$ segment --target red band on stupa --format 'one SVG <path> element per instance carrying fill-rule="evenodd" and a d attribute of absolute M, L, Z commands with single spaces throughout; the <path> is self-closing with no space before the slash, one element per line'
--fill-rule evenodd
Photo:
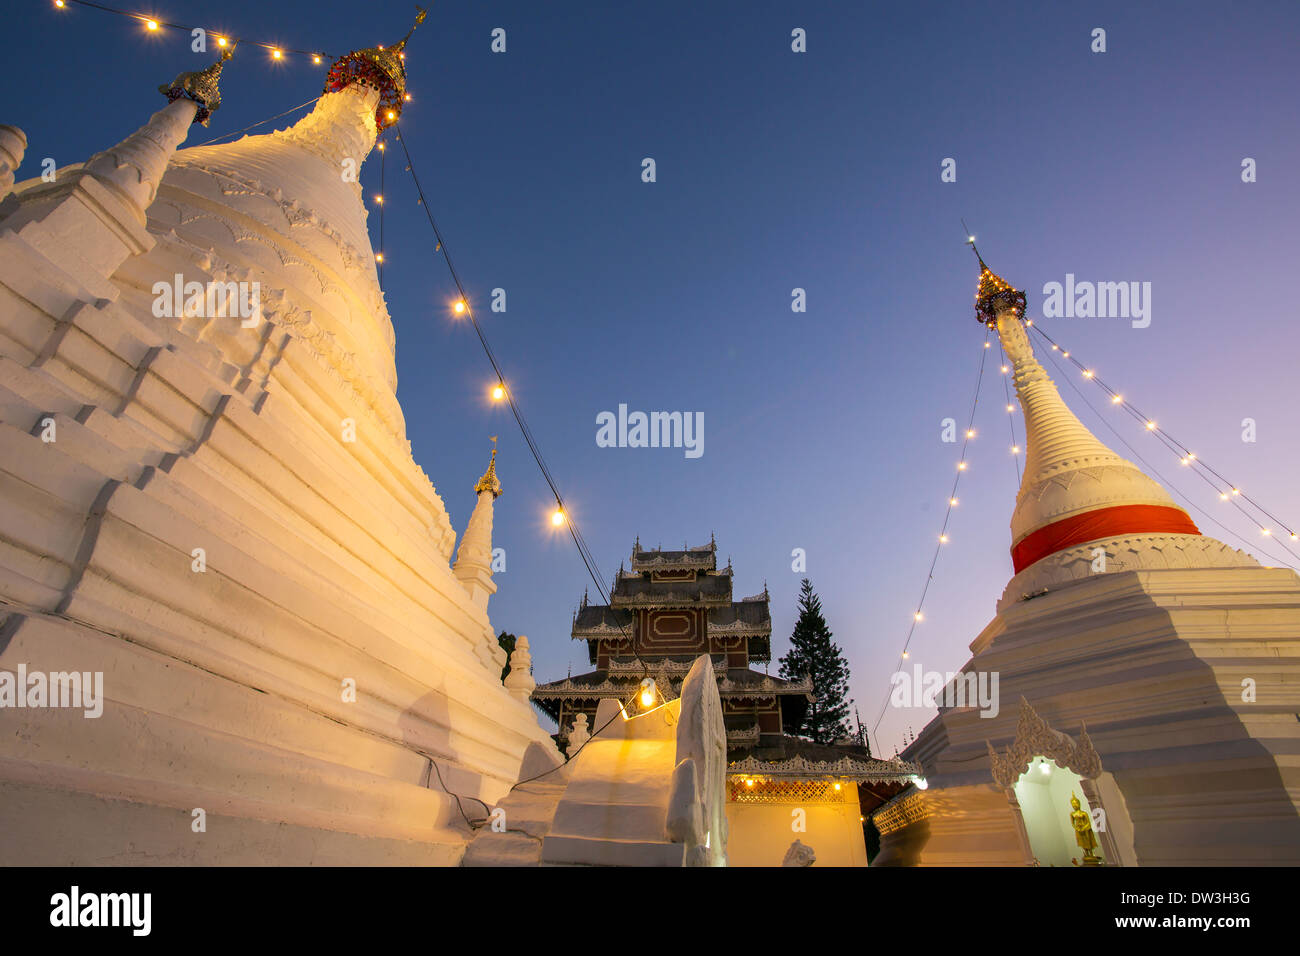
<path fill-rule="evenodd" d="M 1029 534 L 1011 549 L 1014 571 L 1018 573 L 1043 558 L 1067 548 L 1093 540 L 1122 535 L 1150 533 L 1200 535 L 1199 529 L 1184 511 L 1176 507 L 1152 505 L 1123 505 L 1089 511 L 1054 522 Z"/>

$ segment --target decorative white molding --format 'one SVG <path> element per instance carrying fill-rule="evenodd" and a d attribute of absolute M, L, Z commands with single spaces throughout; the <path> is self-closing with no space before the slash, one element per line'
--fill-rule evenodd
<path fill-rule="evenodd" d="M 997 606 L 999 612 L 1018 602 L 1077 580 L 1123 571 L 1204 568 L 1234 568 L 1259 567 L 1259 562 L 1251 556 L 1206 535 L 1151 534 L 1098 540 L 1058 552 L 1040 560 L 1013 577 L 1004 590 Z M 1099 548 L 1103 549 L 1106 557 L 1105 572 L 1093 572 L 1094 552 Z"/>
<path fill-rule="evenodd" d="M 1053 760 L 1059 768 L 1069 769 L 1084 779 L 1094 779 L 1101 774 L 1101 761 L 1083 724 L 1077 741 L 1064 733 L 1052 729 L 1045 720 L 1038 715 L 1026 699 L 1022 696 L 1015 738 L 1004 754 L 999 754 L 986 739 L 993 779 L 1002 789 L 1011 790 L 1035 757 L 1041 756 Z"/>

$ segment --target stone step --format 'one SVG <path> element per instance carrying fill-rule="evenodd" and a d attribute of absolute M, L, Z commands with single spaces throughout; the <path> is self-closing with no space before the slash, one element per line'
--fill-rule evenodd
<path fill-rule="evenodd" d="M 574 865 L 675 867 L 680 867 L 684 864 L 685 845 L 676 843 L 593 838 L 550 834 L 543 840 L 542 859 L 543 864 Z"/>
<path fill-rule="evenodd" d="M 527 835 L 513 832 L 495 833 L 489 831 L 478 835 L 469 845 L 461 862 L 463 867 L 522 866 L 539 866 L 541 857 L 541 840 Z"/>

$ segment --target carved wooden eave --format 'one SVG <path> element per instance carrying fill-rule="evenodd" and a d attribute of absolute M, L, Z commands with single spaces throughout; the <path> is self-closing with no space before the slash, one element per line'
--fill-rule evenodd
<path fill-rule="evenodd" d="M 727 774 L 764 778 L 824 779 L 836 778 L 871 783 L 907 783 L 920 773 L 920 767 L 905 760 L 860 759 L 846 756 L 834 761 L 808 760 L 800 754 L 792 758 L 780 761 L 763 761 L 750 756 L 728 765 Z"/>
<path fill-rule="evenodd" d="M 1034 758 L 1040 756 L 1053 760 L 1059 768 L 1071 770 L 1084 779 L 1094 779 L 1101 774 L 1101 761 L 1083 723 L 1077 740 L 1050 727 L 1047 722 L 1036 713 L 1026 699 L 1022 696 L 1015 738 L 1004 753 L 998 753 L 986 739 L 993 780 L 1004 789 L 1011 789 L 1026 771 Z"/>

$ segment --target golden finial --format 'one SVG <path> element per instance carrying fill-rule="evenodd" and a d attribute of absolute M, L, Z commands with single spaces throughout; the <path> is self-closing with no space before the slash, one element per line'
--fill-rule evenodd
<path fill-rule="evenodd" d="M 414 23 L 406 35 L 392 48 L 397 52 L 401 52 L 417 27 L 424 22 L 428 12 L 423 8 L 417 5 L 417 14 Z"/>
<path fill-rule="evenodd" d="M 502 487 L 496 475 L 495 468 L 495 459 L 497 452 L 496 446 L 497 436 L 491 436 L 493 447 L 489 464 L 486 471 L 475 486 L 476 495 L 485 492 L 491 492 L 494 499 L 502 494 Z"/>
<path fill-rule="evenodd" d="M 353 84 L 369 86 L 379 91 L 380 100 L 375 113 L 376 128 L 381 131 L 395 122 L 401 113 L 404 102 L 409 98 L 406 92 L 406 74 L 404 62 L 404 47 L 415 30 L 426 18 L 428 12 L 417 6 L 417 14 L 413 25 L 406 35 L 395 45 L 388 47 L 379 46 L 351 52 L 335 61 L 328 72 L 324 89 L 325 93 L 338 92 Z"/>
<path fill-rule="evenodd" d="M 183 96 L 195 102 L 198 107 L 193 121 L 207 127 L 211 113 L 220 107 L 221 100 L 218 84 L 220 75 L 225 62 L 233 56 L 235 44 L 222 51 L 218 60 L 202 71 L 182 72 L 169 84 L 160 85 L 159 91 L 167 96 L 169 102 L 173 102 Z"/>

